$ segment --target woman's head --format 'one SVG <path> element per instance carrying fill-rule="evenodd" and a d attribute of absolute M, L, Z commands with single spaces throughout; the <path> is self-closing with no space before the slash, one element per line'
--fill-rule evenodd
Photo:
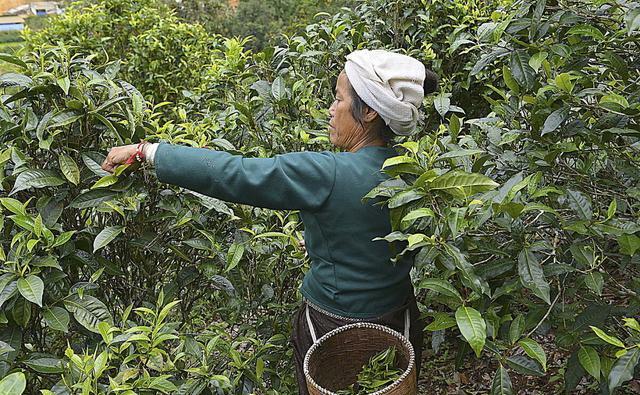
<path fill-rule="evenodd" d="M 335 92 L 335 98 L 329 110 L 330 116 L 329 127 L 330 139 L 331 143 L 343 149 L 350 150 L 361 148 L 360 146 L 376 143 L 377 132 L 381 119 L 377 113 L 369 107 L 365 105 L 355 92 L 349 81 L 345 72 L 343 70 L 340 74 L 336 83 Z"/>
<path fill-rule="evenodd" d="M 330 109 L 330 135 L 332 143 L 342 148 L 351 149 L 349 142 L 366 139 L 369 143 L 386 144 L 396 134 L 405 135 L 410 134 L 415 128 L 418 117 L 418 109 L 425 95 L 437 91 L 437 76 L 415 59 L 404 55 L 383 51 L 365 51 L 354 51 L 348 56 L 344 71 L 340 74 L 336 86 L 336 99 Z"/>

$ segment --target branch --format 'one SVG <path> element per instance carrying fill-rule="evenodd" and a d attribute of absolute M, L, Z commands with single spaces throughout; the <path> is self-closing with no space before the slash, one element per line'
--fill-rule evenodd
<path fill-rule="evenodd" d="M 558 293 L 548 310 L 544 316 L 532 330 L 528 333 L 527 332 L 527 337 L 530 337 L 540 326 L 548 317 L 550 315 L 551 311 L 556 303 L 560 296 L 560 293 Z"/>

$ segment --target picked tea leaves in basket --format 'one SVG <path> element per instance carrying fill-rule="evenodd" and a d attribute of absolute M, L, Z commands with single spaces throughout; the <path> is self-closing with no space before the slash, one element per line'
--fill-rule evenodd
<path fill-rule="evenodd" d="M 397 367 L 396 352 L 395 345 L 382 351 L 371 357 L 367 364 L 363 366 L 362 370 L 358 375 L 357 382 L 344 389 L 337 391 L 337 395 L 364 395 L 373 393 L 397 381 L 401 376 L 403 371 Z"/>

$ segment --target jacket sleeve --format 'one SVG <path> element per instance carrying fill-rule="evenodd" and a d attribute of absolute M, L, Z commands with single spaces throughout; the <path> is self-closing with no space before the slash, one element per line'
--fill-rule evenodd
<path fill-rule="evenodd" d="M 158 179 L 162 182 L 180 186 L 206 195 L 227 201 L 274 209 L 290 209 L 312 211 L 319 209 L 329 197 L 333 188 L 336 170 L 335 155 L 329 152 L 301 152 L 278 155 L 272 158 L 246 158 L 221 151 L 166 144 L 160 144 L 155 154 L 154 162 Z"/>

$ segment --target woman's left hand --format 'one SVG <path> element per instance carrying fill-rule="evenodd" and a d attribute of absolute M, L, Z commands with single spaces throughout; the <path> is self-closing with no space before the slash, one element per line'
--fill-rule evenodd
<path fill-rule="evenodd" d="M 137 144 L 133 144 L 129 145 L 121 146 L 111 148 L 107 156 L 101 166 L 103 170 L 108 172 L 113 173 L 116 167 L 125 163 L 130 157 L 136 153 L 137 148 Z"/>

